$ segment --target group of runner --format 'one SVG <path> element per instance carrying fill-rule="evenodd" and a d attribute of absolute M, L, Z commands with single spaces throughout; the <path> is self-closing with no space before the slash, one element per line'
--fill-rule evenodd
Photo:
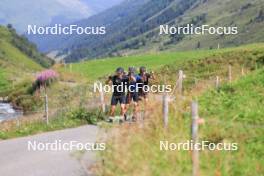
<path fill-rule="evenodd" d="M 128 115 L 127 115 L 130 105 L 133 104 L 133 110 L 132 121 L 136 121 L 138 117 L 139 101 L 143 101 L 146 107 L 148 99 L 147 95 L 148 91 L 144 88 L 149 85 L 149 80 L 151 79 L 155 79 L 154 73 L 153 72 L 147 73 L 146 69 L 147 68 L 143 66 L 139 68 L 139 72 L 138 74 L 135 68 L 136 67 L 130 67 L 128 68 L 128 72 L 126 73 L 122 67 L 117 68 L 114 76 L 109 76 L 108 80 L 105 82 L 108 84 L 111 82 L 113 86 L 113 92 L 111 100 L 111 104 L 110 117 L 114 118 L 117 104 L 119 103 L 121 108 L 120 115 L 120 122 L 124 122 L 123 121 L 128 119 Z"/>

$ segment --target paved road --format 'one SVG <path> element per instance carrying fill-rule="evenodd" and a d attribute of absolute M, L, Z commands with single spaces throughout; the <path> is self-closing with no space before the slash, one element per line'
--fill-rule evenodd
<path fill-rule="evenodd" d="M 91 175 L 88 170 L 88 166 L 95 162 L 95 153 L 90 151 L 85 153 L 74 151 L 28 151 L 28 141 L 34 142 L 34 140 L 40 143 L 49 143 L 53 142 L 57 140 L 62 140 L 63 143 L 67 143 L 71 141 L 77 141 L 83 143 L 95 143 L 98 130 L 96 126 L 83 126 L 77 128 L 45 133 L 32 136 L 15 139 L 8 140 L 4 141 L 0 141 L 0 176 L 78 176 Z"/>

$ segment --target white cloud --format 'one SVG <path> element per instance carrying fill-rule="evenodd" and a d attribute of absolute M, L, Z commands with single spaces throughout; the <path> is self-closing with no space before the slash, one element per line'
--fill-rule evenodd
<path fill-rule="evenodd" d="M 91 15 L 92 11 L 87 5 L 87 4 L 84 3 L 79 0 L 55 0 L 67 9 L 70 9 L 77 12 L 81 13 L 83 15 L 87 16 Z"/>

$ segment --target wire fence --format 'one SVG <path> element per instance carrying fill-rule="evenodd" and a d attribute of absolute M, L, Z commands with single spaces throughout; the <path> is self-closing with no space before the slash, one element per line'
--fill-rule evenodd
<path fill-rule="evenodd" d="M 245 68 L 242 66 L 241 71 L 235 78 L 234 72 L 231 65 L 229 65 L 227 71 L 222 74 L 227 76 L 223 77 L 218 76 L 219 72 L 207 74 L 207 76 L 210 75 L 209 79 L 206 80 L 202 79 L 198 79 L 193 75 L 185 75 L 183 71 L 179 69 L 178 78 L 175 83 L 173 90 L 169 95 L 165 93 L 163 94 L 162 99 L 163 118 L 164 128 L 168 128 L 169 120 L 169 103 L 175 103 L 175 101 L 181 101 L 181 98 L 175 99 L 177 95 L 183 96 L 184 84 L 183 86 L 184 79 L 194 80 L 194 90 L 200 83 L 208 88 L 213 88 L 217 90 L 220 88 L 220 84 L 232 83 L 234 79 L 245 75 Z M 227 125 L 231 128 L 237 128 L 239 127 L 252 129 L 264 129 L 264 124 L 254 124 L 238 122 L 231 120 L 229 122 L 217 119 L 213 119 L 205 120 L 199 116 L 199 104 L 197 100 L 191 100 L 190 104 L 191 114 L 192 119 L 191 122 L 191 139 L 195 144 L 199 142 L 199 124 L 203 124 L 219 126 L 227 126 Z M 195 149 L 192 152 L 192 176 L 199 176 L 200 165 L 199 162 L 199 150 Z M 214 73 L 218 73 L 218 75 L 216 74 Z"/>

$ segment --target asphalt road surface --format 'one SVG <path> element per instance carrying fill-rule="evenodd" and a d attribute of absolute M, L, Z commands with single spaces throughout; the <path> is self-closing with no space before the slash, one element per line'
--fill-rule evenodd
<path fill-rule="evenodd" d="M 45 133 L 32 136 L 8 140 L 0 141 L 0 176 L 83 176 L 92 175 L 88 169 L 90 165 L 96 161 L 95 155 L 95 151 L 85 151 L 87 152 L 73 150 L 71 151 L 60 150 L 52 151 L 51 150 L 45 151 L 28 151 L 28 140 L 34 145 L 34 141 L 38 144 L 42 144 L 53 143 L 56 141 L 61 140 L 63 144 L 66 143 L 70 143 L 70 141 L 76 141 L 83 144 L 92 143 L 96 142 L 98 130 L 96 126 L 87 125 L 77 128 Z"/>

